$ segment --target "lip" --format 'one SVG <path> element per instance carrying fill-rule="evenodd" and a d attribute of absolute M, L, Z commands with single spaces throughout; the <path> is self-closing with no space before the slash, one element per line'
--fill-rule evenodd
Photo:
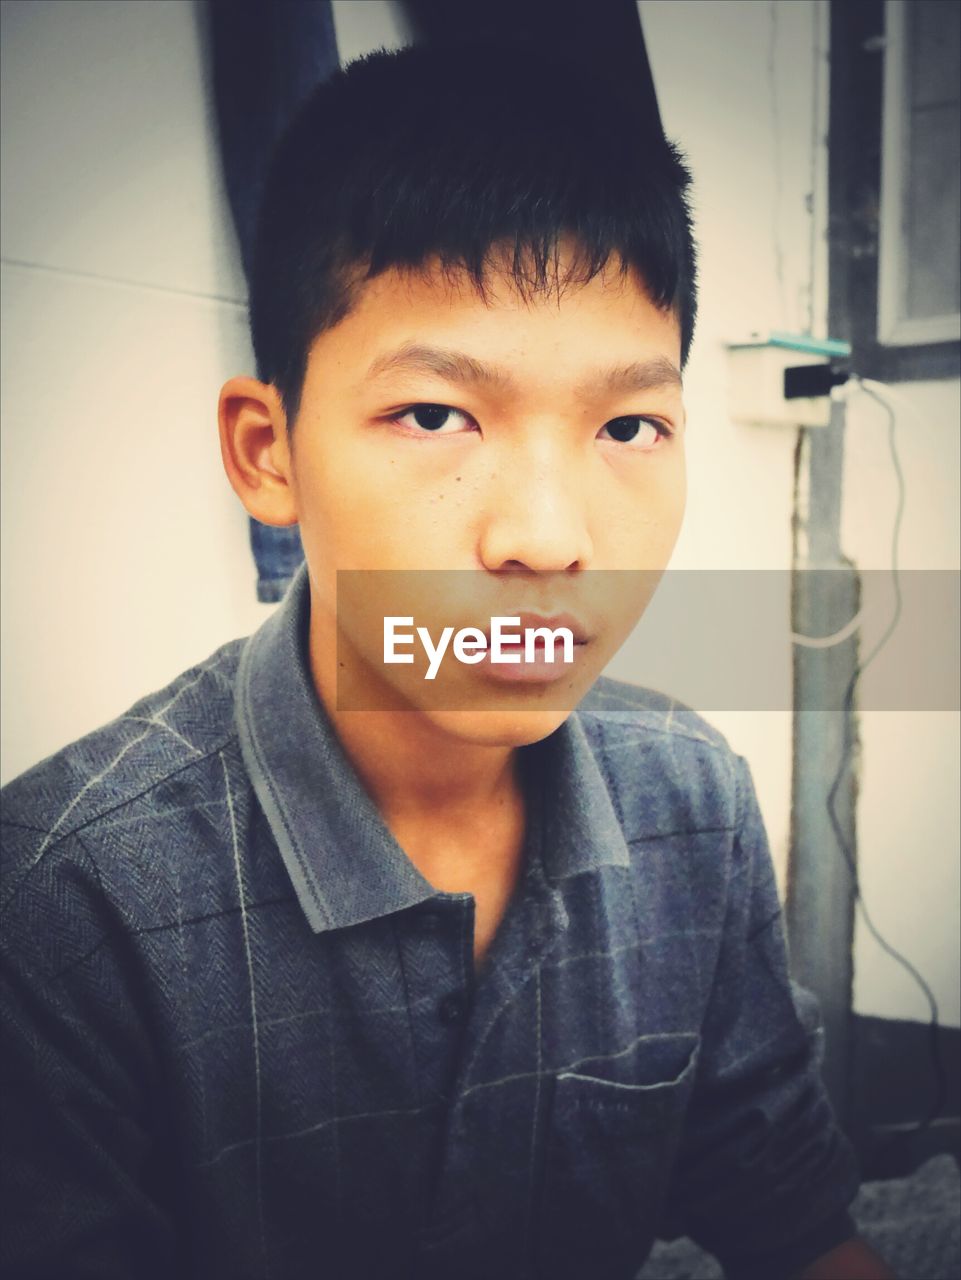
<path fill-rule="evenodd" d="M 554 630 L 564 627 L 571 631 L 574 641 L 574 663 L 563 663 L 558 652 L 563 650 L 563 642 L 555 642 L 552 655 L 553 661 L 548 661 L 546 647 L 542 642 L 537 644 L 533 660 L 525 661 L 523 645 L 507 646 L 518 651 L 521 662 L 505 664 L 492 662 L 489 649 L 476 669 L 489 678 L 508 683 L 546 684 L 556 682 L 573 673 L 579 657 L 591 638 L 585 626 L 573 615 L 567 613 L 544 615 L 523 611 L 517 611 L 494 616 L 517 617 L 521 620 L 517 629 L 521 632 L 534 628 L 547 628 Z M 489 627 L 485 632 L 489 645 L 490 633 Z"/>
<path fill-rule="evenodd" d="M 552 615 L 544 615 L 518 610 L 494 616 L 507 617 L 519 617 L 519 628 L 521 632 L 535 628 L 548 628 L 553 631 L 559 628 L 565 628 L 571 631 L 575 645 L 582 645 L 588 643 L 592 637 L 586 627 L 575 615 L 568 613 L 560 613 Z M 489 644 L 490 642 L 490 627 L 483 630 Z"/>

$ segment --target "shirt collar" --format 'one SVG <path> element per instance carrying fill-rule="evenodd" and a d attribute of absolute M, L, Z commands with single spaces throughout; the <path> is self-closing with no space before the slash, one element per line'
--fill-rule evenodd
<path fill-rule="evenodd" d="M 301 566 L 279 608 L 244 644 L 237 676 L 236 722 L 246 767 L 309 924 L 315 932 L 346 927 L 406 909 L 435 896 L 437 891 L 419 872 L 392 835 L 343 750 L 328 715 L 315 690 L 308 661 L 309 583 L 306 566 Z M 548 878 L 555 881 L 606 865 L 629 866 L 629 852 L 606 784 L 579 714 L 576 710 L 551 736 L 526 750 L 543 790 L 543 859 Z"/>

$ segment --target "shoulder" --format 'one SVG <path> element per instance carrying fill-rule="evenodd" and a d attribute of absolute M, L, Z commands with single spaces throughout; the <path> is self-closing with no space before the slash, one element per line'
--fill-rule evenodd
<path fill-rule="evenodd" d="M 617 803 L 628 839 L 647 833 L 687 830 L 734 830 L 747 766 L 722 733 L 691 708 L 663 694 L 602 676 L 578 707 L 576 713 Z"/>
<path fill-rule="evenodd" d="M 177 851 L 196 841 L 214 802 L 222 806 L 227 770 L 235 777 L 241 765 L 234 724 L 234 689 L 236 669 L 245 640 L 234 640 L 112 721 L 61 749 L 8 784 L 2 791 L 2 858 L 0 896 L 4 911 L 18 902 L 26 915 L 28 902 L 47 903 L 46 911 L 65 917 L 77 910 L 80 899 L 112 903 L 115 910 L 129 917 L 133 905 L 126 900 L 137 883 L 162 895 L 165 869 L 177 860 Z M 150 915 L 153 909 L 144 903 L 134 915 Z M 149 918 L 125 921 L 132 926 L 151 924 Z"/>

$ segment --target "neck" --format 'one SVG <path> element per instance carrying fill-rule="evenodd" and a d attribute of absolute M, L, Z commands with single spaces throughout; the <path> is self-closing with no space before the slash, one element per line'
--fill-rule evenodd
<path fill-rule="evenodd" d="M 457 740 L 416 711 L 366 711 L 338 712 L 325 704 L 343 748 L 371 796 L 383 813 L 414 819 L 423 814 L 440 824 L 468 823 L 519 789 L 519 762 L 516 748 L 482 746 Z"/>

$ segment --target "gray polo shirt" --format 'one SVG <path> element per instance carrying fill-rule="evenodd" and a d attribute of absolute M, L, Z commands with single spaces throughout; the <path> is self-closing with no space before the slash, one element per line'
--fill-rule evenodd
<path fill-rule="evenodd" d="M 748 767 L 702 719 L 658 696 L 602 678 L 556 733 L 520 753 L 530 810 L 521 879 L 481 970 L 473 971 L 473 897 L 435 891 L 398 846 L 347 760 L 311 684 L 306 654 L 309 592 L 302 570 L 280 608 L 250 640 L 232 642 L 118 719 L 28 771 L 3 791 L 3 1230 L 0 1253 L 5 1276 L 393 1279 L 631 1278 L 657 1235 L 689 1234 L 740 1280 L 779 1280 L 855 1233 L 847 1208 L 859 1185 L 852 1149 L 837 1127 L 818 1074 L 821 1028 L 814 1000 L 789 980 L 775 877 Z"/>

